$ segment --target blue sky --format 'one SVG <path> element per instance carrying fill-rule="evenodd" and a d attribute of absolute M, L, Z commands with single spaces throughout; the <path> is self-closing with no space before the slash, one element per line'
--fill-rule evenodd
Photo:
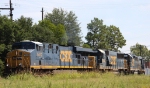
<path fill-rule="evenodd" d="M 44 9 L 44 14 L 49 13 L 51 13 L 54 8 L 61 8 L 67 11 L 73 11 L 76 15 L 78 18 L 78 22 L 81 23 L 80 25 L 82 32 L 82 34 L 85 38 L 87 31 L 87 24 L 96 17 L 103 20 L 105 25 L 114 25 L 117 27 L 119 27 L 121 32 L 126 40 L 126 46 L 125 46 L 121 49 L 119 49 L 123 52 L 129 52 L 130 48 L 130 46 L 134 45 L 137 43 L 148 46 L 150 45 L 150 0 L 12 0 L 14 10 L 13 13 L 13 19 L 18 19 L 22 14 L 26 17 L 30 17 L 32 18 L 34 23 L 36 23 L 40 20 L 42 19 L 40 10 L 41 12 L 42 6 Z M 0 8 L 7 8 L 9 4 L 9 0 L 0 0 Z M 9 15 L 9 10 L 5 11 L 6 10 L 1 10 L 0 14 L 3 15 Z"/>

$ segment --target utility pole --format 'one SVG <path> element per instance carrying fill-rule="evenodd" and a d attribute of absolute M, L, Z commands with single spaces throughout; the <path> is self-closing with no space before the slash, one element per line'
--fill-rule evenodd
<path fill-rule="evenodd" d="M 10 17 L 12 21 L 13 19 L 12 9 L 13 10 L 15 9 L 11 7 L 13 6 L 12 5 L 11 0 L 10 0 L 10 4 L 9 2 L 10 6 L 10 8 L 0 8 L 2 10 L 10 10 Z"/>
<path fill-rule="evenodd" d="M 12 21 L 13 19 L 12 9 L 12 5 L 11 0 L 10 1 L 10 15 Z"/>
<path fill-rule="evenodd" d="M 42 14 L 42 21 L 43 19 L 43 13 L 44 11 L 42 6 L 42 12 L 41 10 Z"/>

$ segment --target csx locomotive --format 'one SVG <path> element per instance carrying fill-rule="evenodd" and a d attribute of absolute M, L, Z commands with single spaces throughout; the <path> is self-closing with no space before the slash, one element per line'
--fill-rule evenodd
<path fill-rule="evenodd" d="M 20 68 L 22 69 L 37 70 L 49 71 L 66 69 L 69 70 L 92 70 L 107 71 L 111 70 L 112 71 L 116 71 L 126 73 L 132 73 L 137 72 L 139 73 L 143 71 L 143 59 L 138 57 L 137 56 L 128 54 L 105 50 L 100 49 L 94 50 L 88 48 L 84 48 L 76 46 L 61 46 L 57 44 L 45 43 L 38 42 L 34 41 L 24 40 L 26 41 L 17 42 L 12 45 L 12 51 L 8 52 L 7 55 L 6 59 L 7 67 L 8 68 L 12 71 L 15 71 Z"/>

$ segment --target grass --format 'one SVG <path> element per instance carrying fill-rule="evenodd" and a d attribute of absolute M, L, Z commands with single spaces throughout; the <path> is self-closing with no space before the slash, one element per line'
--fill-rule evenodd
<path fill-rule="evenodd" d="M 112 73 L 103 73 L 103 74 L 96 72 L 83 72 L 81 73 L 65 73 L 53 75 L 45 75 L 41 77 L 42 76 L 33 76 L 32 74 L 24 73 L 26 74 L 21 74 L 13 75 L 5 79 L 4 78 L 0 78 L 0 88 L 150 88 L 150 76 L 140 75 L 125 75 L 119 76 Z"/>

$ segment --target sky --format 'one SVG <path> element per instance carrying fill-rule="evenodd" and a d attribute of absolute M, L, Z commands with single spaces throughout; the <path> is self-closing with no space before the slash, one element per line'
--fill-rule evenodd
<path fill-rule="evenodd" d="M 123 52 L 128 53 L 130 52 L 130 47 L 136 44 L 137 43 L 147 46 L 148 49 L 150 49 L 150 0 L 12 0 L 12 5 L 14 9 L 13 12 L 13 20 L 15 20 L 19 19 L 22 15 L 25 17 L 30 17 L 32 18 L 34 23 L 38 23 L 42 18 L 42 14 L 41 11 L 43 6 L 45 16 L 47 13 L 51 13 L 54 8 L 61 8 L 66 11 L 73 11 L 78 18 L 77 18 L 81 28 L 82 36 L 85 37 L 88 31 L 87 28 L 87 24 L 91 22 L 94 18 L 95 17 L 99 19 L 102 19 L 104 24 L 108 26 L 111 25 L 115 25 L 113 26 L 119 27 L 120 31 L 126 40 L 126 46 L 124 46 L 120 49 L 122 53 Z M 0 8 L 9 8 L 9 0 L 0 0 Z M 3 15 L 9 15 L 9 10 L 0 10 L 0 14 Z M 83 37 L 83 41 L 87 41 L 84 39 Z"/>

